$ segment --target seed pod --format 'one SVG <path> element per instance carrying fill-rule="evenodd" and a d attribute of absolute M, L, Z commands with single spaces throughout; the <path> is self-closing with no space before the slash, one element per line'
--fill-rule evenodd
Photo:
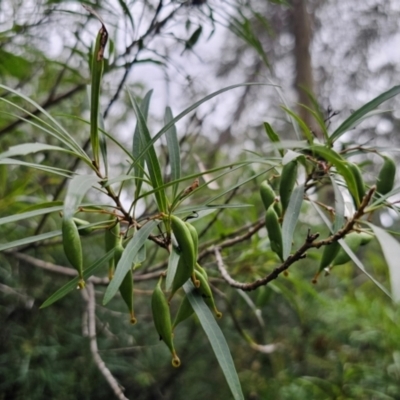
<path fill-rule="evenodd" d="M 133 300 L 133 276 L 132 269 L 129 269 L 120 286 L 119 289 L 121 295 L 128 308 L 130 315 L 130 321 L 132 324 L 136 324 L 137 320 L 134 313 Z M 114 255 L 114 263 L 116 267 L 123 253 L 124 249 L 122 245 L 121 238 L 115 248 Z"/>
<path fill-rule="evenodd" d="M 119 242 L 120 238 L 120 224 L 118 220 L 113 221 L 115 222 L 110 229 L 106 229 L 105 232 L 105 248 L 106 252 L 108 252 L 116 247 Z M 113 276 L 115 267 L 116 266 L 115 261 L 115 257 L 109 260 L 109 269 L 108 276 L 109 280 L 111 280 Z"/>
<path fill-rule="evenodd" d="M 379 173 L 377 183 L 377 192 L 384 195 L 390 192 L 393 188 L 395 179 L 396 171 L 396 165 L 393 159 L 392 159 L 384 155 L 384 162 L 382 167 Z"/>
<path fill-rule="evenodd" d="M 282 235 L 281 228 L 278 217 L 272 204 L 268 209 L 266 213 L 265 221 L 271 248 L 279 257 L 283 261 Z"/>
<path fill-rule="evenodd" d="M 203 298 L 207 305 L 213 310 L 215 314 L 218 319 L 222 317 L 222 313 L 216 308 L 216 306 L 212 292 L 207 280 L 205 278 L 198 270 L 195 270 L 196 277 L 197 277 L 200 282 L 200 286 L 197 289 Z"/>
<path fill-rule="evenodd" d="M 349 161 L 348 166 L 349 168 L 352 173 L 355 180 L 358 194 L 358 198 L 353 197 L 353 201 L 354 201 L 356 207 L 358 207 L 363 198 L 365 194 L 365 185 L 360 168 L 355 164 L 350 162 Z"/>
<path fill-rule="evenodd" d="M 174 330 L 177 325 L 190 317 L 194 312 L 194 311 L 187 296 L 188 295 L 185 295 L 181 303 L 175 318 L 172 326 L 172 330 Z"/>
<path fill-rule="evenodd" d="M 93 232 L 94 228 L 95 227 L 90 227 L 86 228 L 84 227 L 91 224 L 88 221 L 77 218 L 74 217 L 73 219 L 77 227 L 82 229 L 78 229 L 79 235 L 82 236 L 87 236 L 91 234 Z"/>
<path fill-rule="evenodd" d="M 195 253 L 195 262 L 197 262 L 198 254 L 198 234 L 196 229 L 194 226 L 187 222 L 185 222 L 188 229 L 189 229 L 192 239 L 194 247 Z"/>
<path fill-rule="evenodd" d="M 186 223 L 179 218 L 171 214 L 171 224 L 172 230 L 178 243 L 181 253 L 181 257 L 187 266 L 193 272 L 196 261 L 196 254 L 195 247 L 193 242 L 192 235 Z"/>
<path fill-rule="evenodd" d="M 341 248 L 340 244 L 336 241 L 337 242 L 332 242 L 331 244 L 324 246 L 324 249 L 322 257 L 320 263 L 319 268 L 312 281 L 313 283 L 317 283 L 317 280 L 320 274 L 325 268 L 329 267 L 339 252 Z"/>
<path fill-rule="evenodd" d="M 362 236 L 358 233 L 356 232 L 352 232 L 345 236 L 344 240 L 345 242 L 353 252 L 357 251 L 361 245 L 362 240 Z M 331 266 L 341 265 L 346 263 L 351 260 L 350 256 L 345 252 L 343 248 L 340 248 L 340 249 L 337 255 L 333 261 Z"/>
<path fill-rule="evenodd" d="M 78 272 L 80 280 L 77 287 L 81 289 L 85 287 L 85 284 L 83 276 L 83 260 L 81 243 L 79 233 L 75 223 L 71 217 L 67 219 L 63 218 L 62 223 L 62 229 L 63 243 L 64 251 L 68 259 L 71 264 Z"/>
<path fill-rule="evenodd" d="M 260 195 L 263 203 L 266 210 L 270 207 L 270 205 L 274 203 L 276 195 L 274 191 L 267 181 L 266 180 L 261 183 L 260 188 Z"/>
<path fill-rule="evenodd" d="M 361 246 L 363 246 L 367 244 L 373 239 L 373 235 L 371 233 L 367 232 L 361 232 L 359 233 L 361 241 Z"/>
<path fill-rule="evenodd" d="M 288 206 L 292 192 L 294 188 L 296 182 L 298 165 L 297 164 L 297 160 L 293 160 L 283 166 L 281 177 L 279 190 L 280 196 L 280 200 L 282 205 L 283 213 L 285 212 Z"/>
<path fill-rule="evenodd" d="M 152 296 L 152 300 L 151 304 L 154 324 L 157 331 L 160 337 L 160 340 L 164 341 L 171 352 L 172 356 L 172 364 L 175 368 L 180 366 L 180 361 L 178 357 L 174 348 L 172 333 L 172 329 L 169 309 L 167 301 L 161 288 L 162 277 L 161 276 L 153 292 Z"/>
<path fill-rule="evenodd" d="M 202 267 L 201 267 L 199 263 L 196 263 L 195 268 L 198 272 L 199 271 L 204 277 L 208 282 L 208 275 L 206 270 Z"/>
<path fill-rule="evenodd" d="M 193 271 L 188 267 L 183 258 L 181 254 L 178 263 L 173 280 L 171 289 L 171 293 L 168 299 L 168 303 L 170 302 L 173 296 L 176 292 L 178 290 L 191 278 Z"/>

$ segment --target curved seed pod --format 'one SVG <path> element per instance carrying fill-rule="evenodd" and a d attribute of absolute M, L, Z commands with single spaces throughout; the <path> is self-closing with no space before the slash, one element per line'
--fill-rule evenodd
<path fill-rule="evenodd" d="M 348 166 L 352 173 L 356 183 L 358 195 L 358 198 L 356 199 L 353 198 L 354 201 L 356 206 L 358 206 L 362 200 L 365 194 L 365 185 L 360 168 L 355 164 L 350 162 L 349 161 Z"/>
<path fill-rule="evenodd" d="M 274 191 L 267 181 L 266 180 L 261 183 L 260 188 L 260 195 L 265 208 L 267 210 L 272 203 L 274 203 L 276 195 Z"/>
<path fill-rule="evenodd" d="M 130 315 L 130 321 L 132 324 L 136 324 L 137 320 L 134 313 L 133 300 L 133 274 L 131 268 L 127 273 L 122 282 L 119 288 L 120 293 L 122 297 L 128 308 Z M 121 257 L 124 250 L 121 239 L 115 248 L 114 255 L 114 263 L 116 267 Z"/>
<path fill-rule="evenodd" d="M 294 188 L 296 182 L 298 165 L 297 160 L 293 160 L 283 166 L 280 183 L 279 189 L 280 199 L 282 205 L 283 213 L 284 213 L 288 206 L 292 192 Z"/>
<path fill-rule="evenodd" d="M 106 229 L 105 232 L 105 248 L 106 252 L 108 252 L 116 247 L 119 242 L 120 238 L 120 224 L 118 220 L 115 220 L 115 222 L 110 229 Z M 115 257 L 109 260 L 109 269 L 108 276 L 109 280 L 111 280 L 113 276 L 115 267 Z"/>
<path fill-rule="evenodd" d="M 202 267 L 201 267 L 199 263 L 196 263 L 195 268 L 198 271 L 203 275 L 206 280 L 208 280 L 208 275 L 206 270 Z"/>
<path fill-rule="evenodd" d="M 63 243 L 64 251 L 68 259 L 71 264 L 78 272 L 80 279 L 78 286 L 80 289 L 85 287 L 85 283 L 83 277 L 83 260 L 81 243 L 79 233 L 75 223 L 71 217 L 67 219 L 63 218 L 62 223 L 62 229 Z"/>
<path fill-rule="evenodd" d="M 187 266 L 193 272 L 196 261 L 196 254 L 195 247 L 193 242 L 192 235 L 186 223 L 179 218 L 171 214 L 171 224 L 172 230 L 178 243 L 181 253 L 181 257 Z"/>
<path fill-rule="evenodd" d="M 195 253 L 195 262 L 197 262 L 198 254 L 198 243 L 199 243 L 197 230 L 196 229 L 194 226 L 187 222 L 185 222 L 188 229 L 189 229 L 192 239 L 194 247 Z"/>
<path fill-rule="evenodd" d="M 269 239 L 270 241 L 271 248 L 279 257 L 283 262 L 282 245 L 282 234 L 281 227 L 279 223 L 279 219 L 272 204 L 268 209 L 266 213 L 265 221 Z"/>
<path fill-rule="evenodd" d="M 374 237 L 372 233 L 366 232 L 361 232 L 359 233 L 361 241 L 361 246 L 363 246 L 369 243 L 373 238 Z"/>
<path fill-rule="evenodd" d="M 395 179 L 396 171 L 396 165 L 393 159 L 392 159 L 384 155 L 384 162 L 382 167 L 379 173 L 377 183 L 377 192 L 383 195 L 387 194 L 389 192 L 393 189 Z"/>
<path fill-rule="evenodd" d="M 356 232 L 352 232 L 345 236 L 344 240 L 345 242 L 353 252 L 356 252 L 359 248 L 361 246 L 362 238 L 360 234 Z M 339 252 L 335 258 L 332 263 L 332 266 L 341 265 L 346 263 L 351 260 L 350 256 L 345 252 L 343 248 L 340 248 Z"/>
<path fill-rule="evenodd" d="M 200 293 L 204 300 L 207 304 L 214 312 L 216 316 L 218 319 L 222 317 L 222 313 L 216 308 L 216 306 L 212 292 L 207 280 L 205 278 L 198 270 L 195 270 L 196 277 L 197 277 L 200 282 L 200 286 L 197 289 Z"/>
<path fill-rule="evenodd" d="M 172 284 L 170 296 L 168 298 L 168 303 L 169 303 L 176 292 L 178 290 L 187 282 L 187 280 L 191 278 L 193 272 L 191 268 L 185 263 L 185 261 L 181 255 L 179 259 L 174 278 Z"/>
<path fill-rule="evenodd" d="M 187 296 L 185 295 L 181 303 L 175 318 L 172 326 L 172 330 L 174 330 L 177 325 L 190 317 L 194 312 L 194 311 Z"/>
<path fill-rule="evenodd" d="M 153 292 L 151 304 L 154 324 L 157 331 L 160 337 L 160 340 L 164 341 L 171 352 L 172 356 L 172 364 L 175 368 L 180 366 L 180 361 L 178 357 L 174 348 L 172 333 L 172 328 L 171 324 L 170 313 L 167 301 L 161 288 L 162 277 L 161 276 Z"/>
<path fill-rule="evenodd" d="M 319 268 L 312 281 L 313 283 L 317 283 L 317 280 L 321 272 L 326 268 L 330 266 L 330 265 L 338 254 L 341 248 L 339 242 L 335 241 L 330 244 L 325 246 L 324 249 L 322 257 L 320 263 Z"/>
<path fill-rule="evenodd" d="M 282 205 L 280 201 L 275 201 L 274 205 L 274 209 L 278 216 L 279 217 L 281 217 L 283 212 L 282 207 Z"/>
<path fill-rule="evenodd" d="M 84 228 L 86 226 L 91 224 L 88 221 L 77 218 L 74 217 L 73 219 L 77 227 L 82 227 L 78 231 L 80 235 L 81 236 L 87 236 L 91 234 L 94 230 L 94 227 Z"/>

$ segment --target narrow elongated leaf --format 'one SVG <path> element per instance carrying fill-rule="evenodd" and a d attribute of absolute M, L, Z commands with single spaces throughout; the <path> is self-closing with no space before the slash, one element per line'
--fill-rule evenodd
<path fill-rule="evenodd" d="M 94 161 L 99 168 L 99 158 L 100 148 L 99 133 L 98 129 L 99 125 L 99 116 L 100 94 L 101 82 L 104 65 L 104 58 L 103 56 L 108 37 L 107 30 L 103 24 L 97 35 L 93 53 L 92 55 L 91 76 L 91 89 L 90 112 L 90 138 Z"/>
<path fill-rule="evenodd" d="M 282 107 L 283 110 L 293 119 L 293 123 L 297 123 L 300 127 L 301 128 L 306 139 L 309 144 L 312 144 L 314 139 L 309 127 L 307 125 L 299 116 L 288 108 L 286 107 Z"/>
<path fill-rule="evenodd" d="M 378 107 L 382 103 L 392 98 L 400 93 L 400 84 L 399 86 L 395 86 L 386 92 L 378 96 L 357 110 L 336 129 L 330 137 L 329 139 L 330 145 L 339 138 L 352 127 L 363 117 L 368 113 L 372 111 Z"/>
<path fill-rule="evenodd" d="M 78 175 L 73 178 L 69 183 L 64 203 L 64 217 L 69 219 L 73 215 L 80 204 L 84 196 L 91 187 L 100 179 L 95 176 L 87 175 Z"/>
<path fill-rule="evenodd" d="M 153 137 L 149 143 L 147 143 L 137 159 L 144 157 L 148 149 L 166 132 L 175 124 L 185 116 L 197 108 L 202 104 L 215 97 L 223 93 L 236 88 L 247 86 L 278 86 L 278 85 L 263 83 L 256 83 L 246 83 L 229 86 L 214 92 L 206 96 L 200 100 L 196 102 L 187 108 L 167 124 Z"/>
<path fill-rule="evenodd" d="M 10 147 L 7 151 L 0 154 L 0 159 L 2 159 L 17 156 L 22 156 L 42 151 L 59 151 L 71 153 L 71 151 L 67 151 L 66 149 L 56 146 L 49 145 L 41 143 L 26 143 Z"/>
<path fill-rule="evenodd" d="M 52 207 L 48 207 L 41 209 L 26 212 L 9 216 L 1 218 L 0 219 L 0 225 L 18 221 L 50 213 L 55 212 L 61 211 L 63 208 L 63 206 L 56 206 Z"/>
<path fill-rule="evenodd" d="M 275 132 L 269 123 L 265 122 L 264 121 L 264 126 L 267 136 L 268 136 L 272 143 L 279 143 L 280 141 L 279 135 Z M 278 149 L 279 152 L 282 157 L 283 157 L 284 154 L 283 149 Z"/>
<path fill-rule="evenodd" d="M 312 151 L 316 152 L 316 153 L 324 158 L 335 166 L 338 172 L 344 179 L 347 185 L 348 190 L 352 194 L 354 198 L 359 199 L 357 185 L 353 174 L 349 168 L 348 169 L 347 163 L 338 153 L 328 147 L 316 145 L 310 147 Z"/>
<path fill-rule="evenodd" d="M 333 226 L 333 233 L 335 233 L 340 229 L 343 227 L 345 220 L 345 205 L 343 196 L 340 190 L 338 185 L 335 180 L 336 179 L 332 176 L 330 177 L 334 191 L 335 201 L 335 218 Z"/>
<path fill-rule="evenodd" d="M 180 149 L 179 142 L 175 125 L 174 125 L 165 133 L 166 137 L 170 163 L 171 169 L 171 181 L 179 180 L 181 176 L 181 168 Z M 173 120 L 172 112 L 170 107 L 167 107 L 165 113 L 164 120 L 166 125 Z M 173 193 L 172 197 L 175 198 L 178 190 L 179 185 L 175 184 L 173 187 Z"/>
<path fill-rule="evenodd" d="M 244 400 L 244 398 L 240 383 L 232 357 L 224 336 L 221 330 L 216 322 L 214 317 L 202 298 L 200 294 L 195 291 L 192 282 L 188 282 L 184 285 L 184 289 L 187 295 L 193 309 L 197 315 L 202 326 L 206 334 L 226 379 L 234 399 L 237 400 Z"/>
<path fill-rule="evenodd" d="M 300 211 L 304 196 L 304 185 L 300 185 L 294 189 L 290 199 L 288 207 L 285 213 L 282 228 L 282 233 L 283 259 L 286 260 L 289 255 L 291 250 L 294 232 L 297 224 Z"/>
<path fill-rule="evenodd" d="M 152 145 L 147 149 L 145 157 L 146 163 L 149 173 L 153 188 L 156 189 L 160 188 L 163 184 L 163 180 L 162 176 L 161 169 L 157 155 L 153 145 Z M 151 143 L 151 136 L 149 131 L 143 114 L 134 98 L 130 95 L 131 102 L 137 117 L 137 121 L 140 133 L 141 143 L 146 146 L 149 143 Z M 159 210 L 163 212 L 167 212 L 167 200 L 165 190 L 160 190 L 155 193 L 156 200 Z"/>
<path fill-rule="evenodd" d="M 372 224 L 370 222 L 369 225 L 372 229 L 376 237 L 380 244 L 386 261 L 388 265 L 390 274 L 391 290 L 392 298 L 396 303 L 400 302 L 400 270 L 399 266 L 400 254 L 400 243 L 396 239 L 383 229 Z"/>
<path fill-rule="evenodd" d="M 132 146 L 132 155 L 135 160 L 139 159 L 139 157 L 145 145 L 142 143 L 141 136 L 139 128 L 139 123 L 137 121 L 133 137 Z M 137 178 L 135 185 L 135 198 L 139 197 L 142 184 L 142 179 L 144 175 L 144 157 L 135 163 L 134 168 L 134 174 Z M 150 102 L 153 91 L 151 89 L 144 97 L 140 105 L 141 110 L 145 121 L 147 121 L 149 109 Z"/>
<path fill-rule="evenodd" d="M 59 289 L 44 302 L 40 307 L 40 309 L 46 308 L 62 298 L 66 295 L 73 290 L 77 288 L 80 279 L 78 275 L 77 277 L 73 279 Z M 92 276 L 97 269 L 106 263 L 114 256 L 114 249 L 106 254 L 83 271 L 83 276 L 85 280 Z"/>
<path fill-rule="evenodd" d="M 29 244 L 38 242 L 40 241 L 49 239 L 54 237 L 61 236 L 61 230 L 57 230 L 55 231 L 54 231 L 21 239 L 15 241 L 2 244 L 0 244 L 0 251 L 2 251 L 17 247 L 24 246 Z"/>
<path fill-rule="evenodd" d="M 174 246 L 172 246 L 172 250 L 169 257 L 168 267 L 167 270 L 166 285 L 165 289 L 168 291 L 171 289 L 173 280 L 175 276 L 176 271 L 180 256 L 180 254 L 179 254 Z"/>
<path fill-rule="evenodd" d="M 116 268 L 114 276 L 106 290 L 103 301 L 104 305 L 108 303 L 114 296 L 117 292 L 121 284 L 127 273 L 132 266 L 132 263 L 135 258 L 137 254 L 141 249 L 151 232 L 157 225 L 160 222 L 156 221 L 150 221 L 145 225 L 135 234 L 126 247 Z"/>
<path fill-rule="evenodd" d="M 40 164 L 32 163 L 10 158 L 3 158 L 5 159 L 0 159 L 0 165 L 18 165 L 39 170 L 53 174 L 54 174 L 68 178 L 70 178 L 72 173 L 71 171 L 66 170 L 59 168 L 52 167 Z"/>

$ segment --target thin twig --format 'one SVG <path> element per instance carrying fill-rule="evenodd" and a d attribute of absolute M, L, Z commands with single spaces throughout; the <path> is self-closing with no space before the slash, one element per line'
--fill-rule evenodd
<path fill-rule="evenodd" d="M 102 374 L 107 381 L 114 393 L 117 398 L 121 400 L 129 400 L 123 393 L 120 386 L 115 378 L 107 367 L 99 354 L 96 332 L 96 321 L 95 310 L 96 306 L 95 301 L 95 295 L 94 288 L 93 284 L 89 282 L 86 286 L 87 290 L 87 301 L 88 323 L 90 343 L 90 349 L 95 363 Z"/>

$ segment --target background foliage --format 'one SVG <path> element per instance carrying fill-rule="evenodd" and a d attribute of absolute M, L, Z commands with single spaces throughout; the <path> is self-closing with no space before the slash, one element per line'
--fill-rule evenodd
<path fill-rule="evenodd" d="M 209 93 L 241 81 L 281 84 L 283 100 L 272 86 L 243 86 L 210 100 L 176 124 L 183 177 L 209 169 L 205 182 L 219 175 L 212 168 L 258 157 L 269 166 L 252 162 L 194 193 L 182 206 L 205 204 L 221 193 L 225 194 L 211 203 L 250 204 L 254 207 L 225 209 L 213 213 L 194 223 L 200 235 L 202 265 L 208 272 L 218 307 L 225 316 L 218 322 L 230 348 L 246 399 L 399 399 L 400 355 L 399 308 L 351 262 L 334 268 L 328 278 L 321 276 L 316 285 L 311 284 L 323 251 L 314 250 L 290 268 L 289 273 L 249 293 L 230 287 L 221 277 L 211 246 L 247 233 L 250 226 L 262 226 L 265 212 L 258 190 L 266 175 L 254 176 L 280 162 L 280 153 L 272 149 L 262 123 L 269 122 L 283 140 L 296 140 L 294 129 L 280 106 L 283 101 L 320 135 L 321 128 L 304 108 L 295 109 L 296 100 L 310 106 L 309 97 L 302 97 L 299 85 L 306 86 L 320 102 L 324 117 L 331 103 L 328 129 L 331 134 L 351 113 L 376 96 L 394 87 L 399 60 L 384 58 L 377 49 L 382 42 L 396 43 L 395 22 L 400 10 L 393 0 L 349 7 L 345 1 L 334 0 L 323 2 L 304 1 L 282 2 L 135 2 L 113 1 L 90 4 L 102 16 L 109 33 L 100 98 L 100 124 L 130 152 L 136 123 L 133 101 L 141 103 L 149 89 L 154 89 L 149 108 L 148 125 L 153 136 L 164 126 L 164 109 L 169 104 L 174 116 Z M 7 243 L 61 229 L 60 213 L 54 213 L 0 225 L 0 319 L 0 399 L 83 398 L 109 399 L 116 395 L 95 364 L 88 323 L 88 295 L 76 290 L 46 309 L 38 307 L 71 278 L 63 267 L 69 266 L 60 236 L 5 249 Z M 85 151 L 90 152 L 90 127 L 81 121 L 91 119 L 87 85 L 91 83 L 90 54 L 100 23 L 75 1 L 31 1 L 1 1 L 0 64 L 0 83 L 35 100 L 30 104 L 2 86 L 1 93 L 0 136 L 2 153 L 16 144 L 38 142 L 59 146 L 60 142 L 32 124 L 35 114 L 46 120 L 38 105 L 55 117 Z M 98 353 L 130 399 L 231 398 L 230 390 L 197 318 L 191 318 L 176 329 L 174 341 L 183 365 L 178 369 L 170 368 L 170 354 L 154 330 L 149 298 L 167 259 L 165 249 L 146 243 L 147 259 L 135 275 L 135 309 L 139 324 L 131 325 L 122 299 L 117 295 L 106 307 L 102 306 L 108 268 L 99 270 L 95 287 Z M 0 165 L 0 218 L 35 210 L 40 203 L 63 207 L 68 179 L 23 165 Z M 383 105 L 396 111 L 377 114 L 342 137 L 336 151 L 353 148 L 351 161 L 359 163 L 368 186 L 374 184 L 382 161 L 374 152 L 361 152 L 362 145 L 394 157 L 399 148 L 395 134 L 398 121 L 396 98 Z M 270 273 L 280 262 L 270 247 L 266 229 L 260 229 L 252 236 L 220 251 L 230 275 L 240 282 L 251 282 Z M 21 161 L 86 174 L 91 168 L 66 152 L 48 151 L 22 156 Z M 369 273 L 386 288 L 390 288 L 389 271 L 376 239 L 356 253 Z M 328 230 L 309 203 L 303 205 L 292 247 L 298 249 L 310 229 L 327 238 Z M 104 252 L 103 231 L 82 238 L 85 266 L 95 262 Z M 127 167 L 126 157 L 116 143 L 109 141 L 107 158 L 112 177 L 117 177 Z M 398 209 L 393 205 L 373 214 L 373 222 L 397 232 Z M 164 136 L 155 146 L 164 181 L 170 179 L 172 159 Z M 150 196 L 137 204 L 135 211 L 138 219 L 156 213 L 155 201 Z M 128 207 L 137 189 L 129 180 L 119 195 L 124 207 Z M 86 203 L 111 204 L 107 195 L 91 190 L 85 199 Z M 310 42 L 299 52 L 296 34 L 311 26 Z M 294 30 L 293 15 L 299 16 L 302 4 L 308 11 L 299 32 Z M 332 192 L 324 187 L 318 195 L 329 204 L 334 205 Z M 310 68 L 312 81 L 298 80 L 300 68 Z M 92 213 L 78 214 L 93 223 L 99 219 Z M 180 293 L 170 306 L 173 314 L 179 306 Z M 346 16 L 348 23 L 339 27 L 338 14 Z M 189 179 L 178 187 L 181 191 L 193 182 Z M 314 62 L 307 63 L 307 52 Z M 351 40 L 351 51 L 345 46 Z"/>

